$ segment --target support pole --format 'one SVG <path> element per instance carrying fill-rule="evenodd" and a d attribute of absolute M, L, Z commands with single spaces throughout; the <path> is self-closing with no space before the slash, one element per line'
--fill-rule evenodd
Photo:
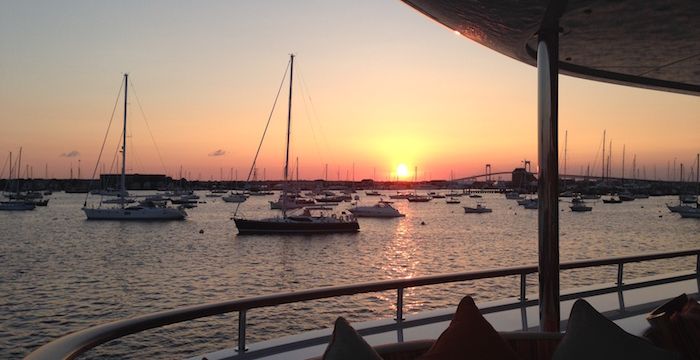
<path fill-rule="evenodd" d="M 558 332 L 560 328 L 559 277 L 559 268 L 558 175 L 558 27 L 556 23 L 540 30 L 538 42 L 537 62 L 538 74 L 538 147 L 539 165 L 538 192 L 539 206 L 538 210 L 539 290 L 539 301 L 540 327 L 542 331 L 553 332 Z"/>

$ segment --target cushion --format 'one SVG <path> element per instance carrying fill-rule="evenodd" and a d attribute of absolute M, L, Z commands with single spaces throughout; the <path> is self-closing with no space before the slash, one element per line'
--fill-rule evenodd
<path fill-rule="evenodd" d="M 574 304 L 569 319 L 566 333 L 554 354 L 553 360 L 562 360 L 595 359 L 599 360 L 616 359 L 624 359 L 647 360 L 656 359 L 660 360 L 667 359 L 682 359 L 679 355 L 656 347 L 647 341 L 626 332 L 614 323 L 595 310 L 590 304 L 583 299 L 579 299 Z"/>
<path fill-rule="evenodd" d="M 460 302 L 453 318 L 447 329 L 442 333 L 430 349 L 418 359 L 425 360 L 446 360 L 459 359 L 504 360 L 519 359 L 516 354 L 481 314 L 471 297 L 465 296 Z"/>
<path fill-rule="evenodd" d="M 376 352 L 350 325 L 343 317 L 339 317 L 336 321 L 330 342 L 323 355 L 322 360 L 381 360 L 381 358 Z"/>

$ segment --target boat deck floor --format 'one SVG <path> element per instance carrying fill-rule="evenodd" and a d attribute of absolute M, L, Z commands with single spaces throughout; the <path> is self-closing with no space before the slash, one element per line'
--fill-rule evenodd
<path fill-rule="evenodd" d="M 603 314 L 629 333 L 640 336 L 649 326 L 646 320 L 646 314 L 670 299 L 682 293 L 697 297 L 700 286 L 700 280 L 696 279 L 686 280 L 611 293 L 596 295 L 595 291 L 614 285 L 608 284 L 578 288 L 568 291 L 562 291 L 562 296 L 573 293 L 586 292 L 594 295 L 583 297 Z M 437 338 L 447 327 L 456 308 L 456 303 L 454 308 L 427 311 L 414 314 L 405 314 L 405 320 L 399 323 L 391 319 L 384 319 L 352 324 L 372 346 L 408 341 Z M 304 359 L 320 356 L 326 347 L 333 327 L 322 329 L 251 344 L 242 356 L 234 348 L 226 349 L 193 357 L 192 360 L 252 359 L 283 359 L 287 360 Z M 485 317 L 498 331 L 537 331 L 539 324 L 539 311 L 537 305 L 531 303 L 513 309 L 512 304 L 520 302 L 516 297 L 494 301 L 477 303 Z M 562 331 L 566 328 L 566 324 L 574 299 L 561 302 Z M 649 277 L 635 281 L 653 281 L 656 277 Z M 673 275 L 689 275 L 695 272 L 680 272 Z M 338 316 L 345 315 L 339 312 Z"/>

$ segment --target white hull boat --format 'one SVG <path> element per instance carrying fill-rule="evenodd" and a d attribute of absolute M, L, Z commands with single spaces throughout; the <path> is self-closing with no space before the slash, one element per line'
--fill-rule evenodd
<path fill-rule="evenodd" d="M 348 211 L 357 217 L 368 217 L 385 218 L 404 217 L 405 215 L 401 213 L 396 209 L 389 204 L 382 202 L 380 202 L 372 206 L 359 206 L 349 209 Z"/>

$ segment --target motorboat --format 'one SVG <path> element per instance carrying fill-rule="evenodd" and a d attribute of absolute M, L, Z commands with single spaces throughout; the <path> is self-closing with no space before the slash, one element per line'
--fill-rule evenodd
<path fill-rule="evenodd" d="M 667 204 L 666 205 L 669 210 L 674 213 L 678 213 L 687 209 L 688 208 L 693 208 L 689 205 L 686 205 L 682 203 L 680 204 L 675 206 Z"/>
<path fill-rule="evenodd" d="M 381 195 L 378 191 L 374 190 L 370 190 L 372 191 L 367 191 L 365 192 L 366 196 L 381 196 Z"/>
<path fill-rule="evenodd" d="M 483 205 L 478 203 L 475 207 L 463 206 L 465 213 L 491 213 L 493 209 L 487 208 L 487 207 Z"/>
<path fill-rule="evenodd" d="M 626 193 L 620 193 L 618 196 L 620 200 L 624 202 L 628 201 L 632 201 L 636 199 L 634 195 L 628 192 L 624 192 Z"/>
<path fill-rule="evenodd" d="M 446 198 L 446 196 L 445 195 L 438 192 L 428 192 L 430 193 L 426 194 L 432 198 Z"/>
<path fill-rule="evenodd" d="M 698 202 L 698 197 L 697 195 L 689 194 L 682 194 L 684 195 L 679 195 L 679 200 L 683 203 L 688 203 L 693 204 Z"/>
<path fill-rule="evenodd" d="M 393 195 L 389 195 L 389 198 L 392 199 L 407 199 L 413 194 L 409 193 L 405 193 L 397 192 L 397 193 Z"/>
<path fill-rule="evenodd" d="M 247 195 L 243 193 L 236 193 L 232 192 L 226 196 L 222 196 L 222 200 L 226 202 L 235 203 L 240 203 L 244 202 L 248 199 L 248 195 Z"/>
<path fill-rule="evenodd" d="M 382 202 L 378 202 L 377 204 L 370 206 L 357 206 L 349 209 L 348 211 L 357 217 L 373 217 L 384 218 L 403 217 L 406 215 L 401 213 L 395 208 L 389 204 Z"/>
<path fill-rule="evenodd" d="M 597 200 L 601 198 L 601 195 L 595 194 L 584 194 L 580 195 L 580 197 L 585 200 Z"/>
<path fill-rule="evenodd" d="M 691 207 L 687 206 L 689 207 L 684 207 L 684 208 L 677 211 L 681 216 L 683 218 L 700 218 L 700 207 L 696 206 L 697 207 Z"/>
<path fill-rule="evenodd" d="M 407 197 L 407 200 L 410 202 L 428 202 L 432 200 L 432 197 L 428 195 L 426 195 L 412 194 Z"/>
<path fill-rule="evenodd" d="M 5 211 L 26 211 L 35 209 L 36 205 L 31 202 L 19 201 L 2 201 L 0 204 L 0 210 Z"/>
<path fill-rule="evenodd" d="M 612 196 L 611 197 L 602 199 L 603 203 L 610 204 L 615 204 L 624 202 L 618 197 Z"/>
<path fill-rule="evenodd" d="M 457 204 L 461 203 L 461 200 L 457 198 L 453 197 L 451 197 L 446 200 L 447 205 L 448 204 Z"/>
<path fill-rule="evenodd" d="M 302 208 L 306 206 L 315 204 L 317 202 L 313 199 L 282 194 L 281 194 L 277 201 L 269 201 L 271 209 L 276 210 L 288 209 L 289 210 Z"/>
<path fill-rule="evenodd" d="M 478 194 L 470 194 L 469 197 L 472 198 L 482 198 L 482 195 Z"/>
<path fill-rule="evenodd" d="M 513 191 L 511 192 L 509 192 L 505 193 L 505 194 L 506 199 L 513 200 L 517 200 L 525 198 L 517 192 Z"/>
<path fill-rule="evenodd" d="M 571 211 L 576 212 L 587 212 L 592 211 L 592 207 L 591 207 L 587 205 L 583 202 L 572 202 L 572 204 L 570 207 Z"/>
<path fill-rule="evenodd" d="M 530 199 L 522 205 L 525 209 L 538 209 L 539 207 L 539 201 L 536 199 Z"/>

